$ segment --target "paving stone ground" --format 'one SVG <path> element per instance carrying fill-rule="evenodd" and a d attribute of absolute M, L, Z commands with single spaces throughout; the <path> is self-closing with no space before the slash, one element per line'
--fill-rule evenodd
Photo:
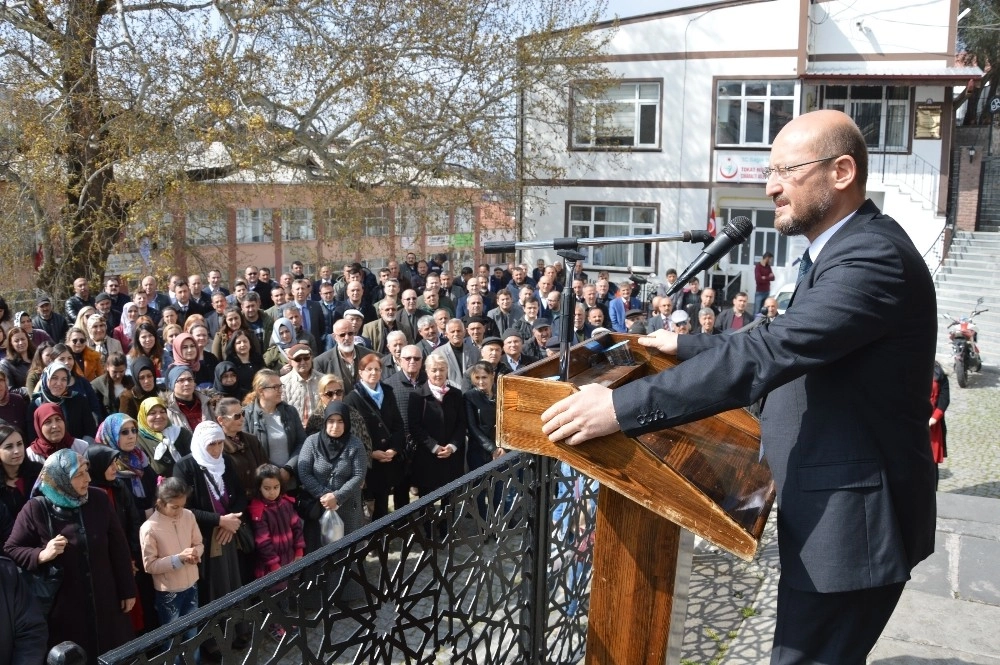
<path fill-rule="evenodd" d="M 761 603 L 773 598 L 773 589 L 763 587 L 777 583 L 778 567 L 774 527 L 774 513 L 764 535 L 758 555 L 752 563 L 744 562 L 726 553 L 705 546 L 695 555 L 689 592 L 690 596 L 681 661 L 683 665 L 739 665 L 766 662 L 773 619 Z M 990 349 L 983 349 L 987 363 L 981 373 L 970 374 L 967 388 L 962 389 L 950 376 L 951 372 L 947 357 L 939 358 L 949 375 L 951 402 L 946 414 L 948 457 L 940 467 L 940 492 L 1000 499 L 1000 349 L 995 350 L 991 364 Z M 739 632 L 746 621 L 755 623 L 755 630 Z M 747 632 L 759 636 L 755 641 L 746 639 Z"/>

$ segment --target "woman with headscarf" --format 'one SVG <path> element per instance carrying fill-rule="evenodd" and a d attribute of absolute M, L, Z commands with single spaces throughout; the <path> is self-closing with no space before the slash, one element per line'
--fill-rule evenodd
<path fill-rule="evenodd" d="M 15 518 L 27 501 L 33 486 L 42 468 L 42 464 L 28 458 L 26 450 L 27 445 L 19 428 L 5 421 L 0 421 L 0 469 L 2 469 L 4 482 L 0 484 L 0 552 L 11 531 Z"/>
<path fill-rule="evenodd" d="M 85 452 L 88 442 L 74 436 L 67 426 L 62 408 L 58 405 L 53 403 L 45 403 L 33 412 L 33 428 L 37 435 L 28 448 L 26 452 L 29 458 L 37 462 L 44 463 L 48 457 L 60 450 L 71 449 L 81 454 Z"/>
<path fill-rule="evenodd" d="M 87 331 L 90 338 L 87 346 L 99 353 L 103 364 L 111 353 L 124 353 L 124 349 L 118 340 L 113 337 L 108 329 L 107 321 L 105 317 L 99 313 L 94 313 L 87 320 Z"/>
<path fill-rule="evenodd" d="M 291 321 L 283 316 L 274 321 L 271 336 L 271 344 L 264 354 L 264 362 L 266 367 L 283 375 L 291 371 L 291 364 L 286 352 L 296 343 L 295 327 Z"/>
<path fill-rule="evenodd" d="M 369 500 L 374 500 L 373 520 L 388 514 L 388 500 L 391 493 L 394 500 L 394 508 L 398 509 L 409 503 L 409 483 L 404 482 L 404 464 L 405 438 L 404 425 L 392 387 L 381 381 L 382 365 L 377 354 L 368 354 L 358 361 L 359 380 L 354 389 L 344 397 L 344 402 L 362 415 L 373 446 L 370 456 L 366 485 Z"/>
<path fill-rule="evenodd" d="M 228 360 L 224 360 L 217 365 L 214 372 L 215 376 L 213 384 L 213 392 L 218 395 L 224 397 L 232 397 L 242 402 L 243 399 L 248 391 L 239 385 L 239 378 L 234 364 Z"/>
<path fill-rule="evenodd" d="M 35 351 L 35 347 L 27 333 L 19 328 L 13 328 L 8 332 L 5 345 L 6 355 L 0 362 L 0 371 L 7 375 L 9 383 L 8 389 L 25 389 L 27 377 Z"/>
<path fill-rule="evenodd" d="M 214 371 L 219 362 L 219 358 L 210 351 L 211 338 L 209 329 L 203 318 L 199 315 L 191 315 L 185 325 L 185 331 L 192 335 L 198 348 L 198 357 L 201 367 L 196 376 L 199 388 L 206 389 L 212 386 L 214 382 Z"/>
<path fill-rule="evenodd" d="M 254 345 L 255 336 L 245 330 L 237 330 L 231 335 L 224 350 L 224 359 L 230 362 L 235 366 L 239 384 L 242 389 L 248 392 L 252 390 L 253 382 L 257 372 L 265 367 L 263 358 Z"/>
<path fill-rule="evenodd" d="M 156 377 L 161 376 L 164 368 L 162 347 L 155 326 L 150 323 L 139 323 L 133 333 L 131 346 L 128 356 L 130 363 L 134 362 L 138 359 L 144 357 L 149 359 L 152 364 Z"/>
<path fill-rule="evenodd" d="M 210 367 L 208 363 L 202 362 L 202 354 L 193 335 L 189 333 L 184 332 L 174 337 L 171 343 L 172 355 L 172 367 L 185 366 L 190 368 L 195 380 L 195 386 L 210 385 L 214 382 L 214 366 Z"/>
<path fill-rule="evenodd" d="M 319 402 L 317 410 L 309 418 L 305 426 L 305 433 L 307 437 L 320 431 L 325 428 L 325 409 L 330 403 L 343 401 L 346 394 L 342 380 L 335 374 L 325 374 L 318 380 Z M 372 447 L 371 437 L 360 413 L 354 408 L 350 406 L 350 424 L 352 434 L 358 438 L 364 446 L 370 463 Z"/>
<path fill-rule="evenodd" d="M 148 457 L 139 445 L 139 424 L 134 418 L 122 413 L 114 413 L 104 420 L 98 430 L 97 437 L 98 442 L 120 453 L 115 462 L 119 478 L 124 481 L 132 496 L 136 505 L 144 515 L 150 514 L 154 507 L 156 496 L 156 475 L 150 466 Z"/>
<path fill-rule="evenodd" d="M 168 393 L 165 399 L 169 418 L 172 424 L 192 431 L 201 422 L 211 420 L 211 414 L 208 405 L 208 397 L 196 389 L 196 383 L 194 371 L 190 366 L 174 364 L 167 372 L 167 385 Z"/>
<path fill-rule="evenodd" d="M 191 451 L 191 431 L 169 423 L 166 403 L 160 396 L 146 398 L 139 406 L 137 420 L 139 429 L 138 436 L 138 444 L 147 458 L 154 472 L 163 477 L 172 477 L 174 465 Z"/>
<path fill-rule="evenodd" d="M 193 432 L 190 453 L 175 465 L 173 476 L 182 480 L 192 491 L 186 506 L 194 515 L 205 542 L 205 552 L 199 565 L 199 605 L 203 606 L 239 588 L 241 584 L 236 535 L 242 523 L 242 515 L 247 506 L 246 494 L 233 463 L 224 452 L 226 436 L 221 427 L 213 420 L 199 423 Z"/>
<path fill-rule="evenodd" d="M 143 574 L 144 581 L 140 586 L 138 576 L 143 571 L 139 534 L 139 530 L 145 516 L 135 503 L 134 497 L 127 484 L 120 476 L 118 470 L 118 463 L 121 452 L 102 444 L 88 446 L 84 455 L 89 465 L 90 487 L 102 490 L 108 497 L 111 508 L 123 530 L 132 560 L 132 569 L 136 576 L 137 594 L 142 595 L 142 586 L 146 589 L 147 602 L 137 602 L 130 612 L 132 627 L 137 633 L 144 629 L 145 611 L 155 612 L 152 605 L 152 585 L 148 575 Z"/>
<path fill-rule="evenodd" d="M 127 541 L 106 494 L 97 488 L 91 488 L 87 462 L 82 455 L 70 450 L 60 450 L 46 460 L 32 497 L 20 512 L 4 550 L 23 570 L 38 571 L 53 564 L 62 568 L 62 579 L 50 610 L 48 647 L 70 640 L 83 647 L 90 663 L 96 663 L 99 655 L 124 644 L 134 636 L 128 616 L 135 602 L 136 591 Z"/>
<path fill-rule="evenodd" d="M 74 387 L 74 379 L 70 367 L 59 361 L 54 361 L 45 369 L 39 382 L 38 389 L 29 405 L 29 420 L 28 435 L 33 439 L 37 434 L 33 425 L 33 412 L 46 403 L 61 406 L 67 429 L 74 437 L 93 437 L 96 433 L 96 424 L 89 400 L 82 394 L 77 392 Z"/>
<path fill-rule="evenodd" d="M 130 371 L 133 381 L 133 386 L 121 395 L 119 403 L 119 412 L 135 418 L 138 414 L 139 406 L 146 398 L 159 396 L 156 384 L 156 371 L 151 358 L 144 356 L 140 356 L 132 359 L 130 363 Z"/>
<path fill-rule="evenodd" d="M 298 472 L 301 489 L 317 501 L 319 508 L 304 516 L 307 550 L 314 551 L 320 544 L 319 526 L 322 510 L 336 510 L 344 523 L 345 535 L 363 526 L 362 493 L 367 467 L 367 455 L 361 442 L 351 434 L 349 407 L 342 402 L 332 402 L 326 407 L 324 428 L 306 440 L 298 457 Z"/>
<path fill-rule="evenodd" d="M 112 336 L 119 342 L 126 353 L 131 349 L 134 331 L 136 330 L 139 309 L 136 303 L 130 301 L 124 305 L 122 312 L 121 321 L 112 332 Z"/>

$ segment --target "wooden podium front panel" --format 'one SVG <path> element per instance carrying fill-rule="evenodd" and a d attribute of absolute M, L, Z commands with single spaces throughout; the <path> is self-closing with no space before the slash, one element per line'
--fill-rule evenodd
<path fill-rule="evenodd" d="M 498 393 L 498 434 L 502 446 L 552 456 L 591 476 L 649 510 L 680 525 L 745 559 L 752 559 L 776 493 L 768 466 L 759 460 L 759 427 L 756 420 L 742 409 L 631 439 L 621 432 L 576 446 L 551 443 L 541 432 L 540 414 L 549 406 L 588 383 L 599 383 L 611 388 L 676 365 L 674 358 L 651 352 L 635 343 L 635 336 L 612 333 L 583 343 L 571 349 L 570 382 L 552 380 L 558 373 L 558 358 L 549 358 L 516 373 L 501 377 Z M 603 352 L 607 347 L 629 339 L 636 364 L 631 366 L 610 366 Z"/>

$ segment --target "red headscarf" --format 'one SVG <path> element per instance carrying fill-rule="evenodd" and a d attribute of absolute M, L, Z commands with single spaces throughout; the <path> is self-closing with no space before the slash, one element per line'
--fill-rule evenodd
<path fill-rule="evenodd" d="M 71 448 L 74 438 L 69 432 L 67 426 L 62 440 L 55 443 L 50 442 L 42 436 L 42 424 L 54 415 L 57 415 L 65 420 L 65 416 L 60 405 L 54 403 L 46 402 L 41 405 L 35 410 L 33 419 L 36 437 L 30 446 L 31 450 L 46 459 L 59 450 Z"/>
<path fill-rule="evenodd" d="M 192 362 L 183 359 L 181 355 L 181 347 L 183 342 L 189 340 L 194 343 L 194 337 L 189 333 L 180 333 L 174 337 L 172 341 L 173 361 L 173 366 L 181 365 L 190 367 L 193 373 L 199 371 L 201 363 L 199 358 Z"/>

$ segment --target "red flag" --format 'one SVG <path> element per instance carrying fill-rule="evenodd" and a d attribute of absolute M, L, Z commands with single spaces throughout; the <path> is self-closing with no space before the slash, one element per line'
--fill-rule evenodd
<path fill-rule="evenodd" d="M 36 271 L 40 270 L 40 269 L 44 262 L 44 252 L 42 244 L 39 244 L 37 249 L 33 256 L 33 266 Z"/>
<path fill-rule="evenodd" d="M 716 216 L 714 206 L 710 209 L 710 213 L 707 224 L 707 230 L 714 238 L 717 233 Z"/>

